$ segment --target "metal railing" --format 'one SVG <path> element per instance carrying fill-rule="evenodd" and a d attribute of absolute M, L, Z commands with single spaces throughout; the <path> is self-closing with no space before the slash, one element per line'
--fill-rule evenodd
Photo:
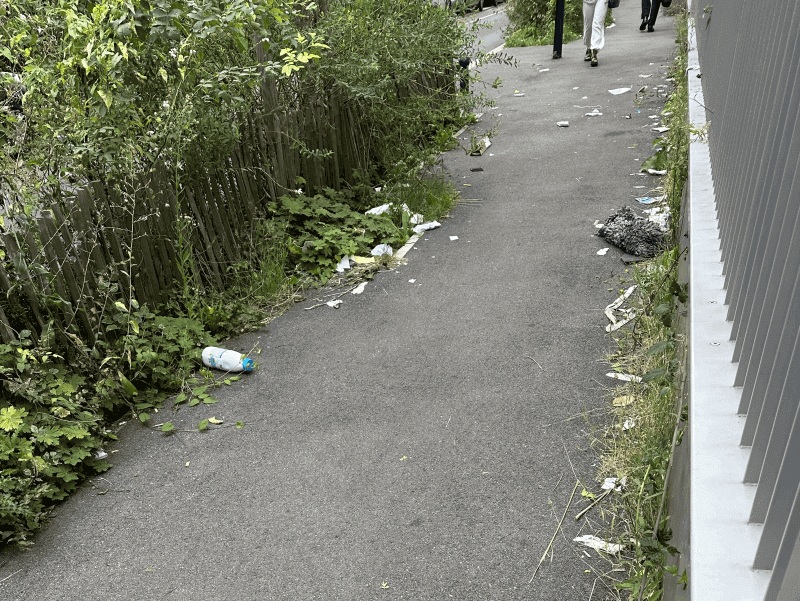
<path fill-rule="evenodd" d="M 695 601 L 787 601 L 800 599 L 800 1 L 715 0 L 707 3 L 690 0 L 689 117 L 697 133 L 692 136 L 686 213 L 689 223 L 689 364 L 690 556 L 687 591 Z M 667 599 L 686 598 L 674 584 L 668 587 Z M 709 121 L 707 140 L 701 135 Z"/>

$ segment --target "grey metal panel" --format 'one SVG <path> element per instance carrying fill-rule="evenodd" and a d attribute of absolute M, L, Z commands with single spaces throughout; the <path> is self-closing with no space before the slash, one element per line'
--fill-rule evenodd
<path fill-rule="evenodd" d="M 741 165 L 741 170 L 750 172 L 751 176 L 742 193 L 744 199 L 757 207 L 753 235 L 743 252 L 744 270 L 740 287 L 740 300 L 734 316 L 733 338 L 737 340 L 733 361 L 739 361 L 743 347 L 749 356 L 751 348 L 746 347 L 745 334 L 748 327 L 757 327 L 755 322 L 751 321 L 753 313 L 760 314 L 760 302 L 764 299 L 759 295 L 758 280 L 766 262 L 773 258 L 767 254 L 767 247 L 770 241 L 770 229 L 776 211 L 785 210 L 776 196 L 786 164 L 787 156 L 778 154 L 782 140 L 786 140 L 787 116 L 784 111 L 791 102 L 791 88 L 787 89 L 787 83 L 790 77 L 794 81 L 794 62 L 788 54 L 790 44 L 794 52 L 794 43 L 790 43 L 790 33 L 785 25 L 787 18 L 797 9 L 797 3 L 773 3 L 778 8 L 768 30 L 772 31 L 773 46 L 759 66 L 766 73 L 758 104 L 758 118 L 754 140 L 754 159 L 749 170 L 747 161 Z M 740 368 L 734 386 L 743 386 L 745 369 Z M 752 344 L 752 332 L 748 343 Z M 792 121 L 796 117 L 793 110 Z"/>
<path fill-rule="evenodd" d="M 752 445 L 762 404 L 768 393 L 773 366 L 777 358 L 781 327 L 786 327 L 785 320 L 797 315 L 790 308 L 791 292 L 794 286 L 794 277 L 800 269 L 800 171 L 800 122 L 791 146 L 795 161 L 793 177 L 783 177 L 777 203 L 786 209 L 782 222 L 775 225 L 769 237 L 777 237 L 777 246 L 771 251 L 774 256 L 773 264 L 759 297 L 763 300 L 765 310 L 759 316 L 752 351 L 745 364 L 741 361 L 737 375 L 747 372 L 743 384 L 743 392 L 739 409 L 740 414 L 746 413 L 748 417 L 740 444 L 747 446 Z M 745 482 L 755 482 L 750 475 L 745 477 Z M 784 374 L 777 374 L 778 379 Z"/>
<path fill-rule="evenodd" d="M 778 479 L 773 492 L 753 566 L 756 569 L 772 569 L 775 560 L 783 540 L 793 541 L 800 530 L 800 523 L 791 520 L 792 513 L 797 517 L 797 498 L 796 493 L 800 484 L 800 421 L 800 413 L 796 413 L 794 423 L 788 445 L 785 447 Z M 788 531 L 788 540 L 786 536 Z"/>
<path fill-rule="evenodd" d="M 772 206 L 757 193 L 759 181 L 763 181 L 763 172 L 770 169 L 764 158 L 765 150 L 773 141 L 774 129 L 767 128 L 765 104 L 768 92 L 772 94 L 775 82 L 770 79 L 772 72 L 770 67 L 775 65 L 773 44 L 783 36 L 782 12 L 787 8 L 787 3 L 769 3 L 766 7 L 757 3 L 749 3 L 755 11 L 767 9 L 769 13 L 761 15 L 747 28 L 755 32 L 749 38 L 742 69 L 740 83 L 742 108 L 737 108 L 736 113 L 741 120 L 740 131 L 734 131 L 726 144 L 737 149 L 735 169 L 737 173 L 731 184 L 730 201 L 737 205 L 747 205 L 746 217 L 734 224 L 734 236 L 723 248 L 723 257 L 732 263 L 725 286 L 728 291 L 727 300 L 730 305 L 728 319 L 733 321 L 732 339 L 738 338 L 742 324 L 741 317 L 752 297 L 746 295 L 753 292 L 751 282 L 757 261 L 761 258 L 757 248 L 761 239 L 760 232 Z"/>
<path fill-rule="evenodd" d="M 800 597 L 800 534 L 798 526 L 800 522 L 800 488 L 799 486 L 795 496 L 793 513 L 788 522 L 786 532 L 773 571 L 773 577 L 765 596 L 765 601 L 798 601 Z"/>

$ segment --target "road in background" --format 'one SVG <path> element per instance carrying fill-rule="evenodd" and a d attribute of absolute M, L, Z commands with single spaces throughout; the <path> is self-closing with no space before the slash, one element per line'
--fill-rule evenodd
<path fill-rule="evenodd" d="M 477 22 L 491 27 L 479 29 L 478 39 L 483 50 L 488 52 L 497 48 L 504 43 L 504 31 L 508 27 L 509 22 L 504 3 L 499 5 L 486 8 L 480 12 L 471 13 L 465 18 L 465 22 L 470 23 Z"/>

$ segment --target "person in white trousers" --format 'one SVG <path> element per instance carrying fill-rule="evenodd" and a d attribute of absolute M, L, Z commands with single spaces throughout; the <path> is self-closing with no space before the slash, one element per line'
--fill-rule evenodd
<path fill-rule="evenodd" d="M 584 61 L 591 61 L 591 67 L 598 66 L 597 52 L 604 47 L 604 38 L 605 20 L 608 7 L 608 0 L 583 0 L 583 15 L 584 31 L 583 38 L 587 49 Z"/>

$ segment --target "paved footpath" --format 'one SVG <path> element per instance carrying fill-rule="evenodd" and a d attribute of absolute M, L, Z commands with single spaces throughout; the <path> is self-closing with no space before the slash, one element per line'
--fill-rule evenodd
<path fill-rule="evenodd" d="M 0 562 L 0 599 L 33 601 L 190 600 L 573 600 L 605 597 L 605 588 L 588 569 L 609 566 L 571 542 L 578 533 L 592 533 L 591 525 L 572 518 L 584 504 L 577 494 L 551 556 L 529 583 L 574 487 L 576 475 L 593 486 L 595 455 L 589 450 L 581 413 L 602 407 L 608 391 L 602 359 L 609 348 L 602 309 L 618 295 L 618 277 L 625 269 L 615 248 L 598 257 L 605 245 L 592 225 L 647 190 L 633 187 L 657 182 L 634 174 L 651 152 L 653 114 L 658 114 L 663 98 L 636 106 L 634 96 L 639 87 L 663 84 L 675 38 L 672 20 L 661 16 L 655 33 L 639 33 L 637 2 L 623 2 L 596 69 L 584 62 L 581 42 L 565 45 L 563 60 L 551 60 L 551 47 L 514 49 L 518 68 L 490 65 L 482 75 L 488 83 L 501 76 L 505 85 L 491 92 L 499 125 L 490 151 L 476 158 L 454 150 L 444 160 L 464 198 L 441 229 L 427 233 L 407 255 L 408 265 L 376 276 L 361 296 L 347 295 L 340 309 L 295 307 L 264 330 L 236 342 L 243 349 L 260 340 L 259 371 L 220 393 L 218 405 L 182 409 L 170 420 L 192 430 L 200 419 L 213 416 L 247 426 L 165 436 L 128 423 L 122 428 L 111 470 L 66 501 L 28 553 L 4 552 Z M 607 90 L 629 86 L 632 91 L 614 96 Z M 596 106 L 603 116 L 583 117 Z"/>

